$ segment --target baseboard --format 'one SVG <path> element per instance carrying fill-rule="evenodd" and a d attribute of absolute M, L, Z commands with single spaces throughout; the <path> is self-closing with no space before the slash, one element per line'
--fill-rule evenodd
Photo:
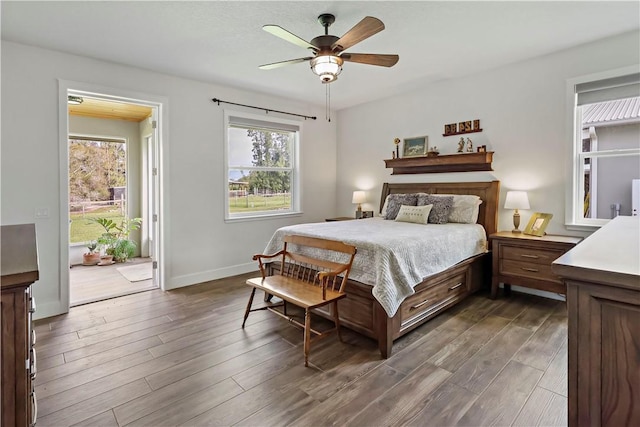
<path fill-rule="evenodd" d="M 57 301 L 45 303 L 39 303 L 36 296 L 36 310 L 33 315 L 33 319 L 36 320 L 47 318 L 55 316 L 62 314 L 67 313 L 67 309 L 66 305 L 63 305 L 62 301 Z"/>
<path fill-rule="evenodd" d="M 249 263 L 243 264 L 212 270 L 186 275 L 174 277 L 170 279 L 166 282 L 166 290 L 174 289 L 201 283 L 247 273 L 255 271 L 258 271 L 257 265 L 254 261 Z"/>

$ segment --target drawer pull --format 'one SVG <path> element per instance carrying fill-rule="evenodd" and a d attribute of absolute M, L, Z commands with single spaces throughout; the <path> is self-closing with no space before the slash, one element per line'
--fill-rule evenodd
<path fill-rule="evenodd" d="M 537 269 L 531 268 L 521 267 L 522 270 L 530 272 L 539 272 L 539 270 Z"/>
<path fill-rule="evenodd" d="M 539 259 L 540 257 L 536 255 L 522 254 L 521 253 L 521 257 L 533 259 Z"/>
<path fill-rule="evenodd" d="M 36 425 L 38 410 L 36 393 L 37 392 L 33 391 L 31 392 L 32 416 L 30 426 L 34 426 Z"/>
<path fill-rule="evenodd" d="M 35 380 L 37 375 L 37 354 L 35 348 L 34 348 L 32 349 L 31 350 L 31 356 L 32 354 L 31 361 L 30 373 L 32 381 L 33 380 Z"/>
<path fill-rule="evenodd" d="M 31 313 L 35 313 L 36 311 L 36 306 L 35 297 L 31 297 L 30 303 L 30 307 L 29 312 Z"/>
<path fill-rule="evenodd" d="M 462 282 L 461 282 L 447 289 L 450 291 L 454 290 L 464 285 L 463 284 Z"/>
<path fill-rule="evenodd" d="M 430 300 L 428 299 L 422 302 L 417 304 L 410 307 L 410 310 L 415 310 L 430 302 Z"/>
<path fill-rule="evenodd" d="M 31 331 L 31 344 L 33 347 L 36 343 L 36 332 L 33 328 Z"/>

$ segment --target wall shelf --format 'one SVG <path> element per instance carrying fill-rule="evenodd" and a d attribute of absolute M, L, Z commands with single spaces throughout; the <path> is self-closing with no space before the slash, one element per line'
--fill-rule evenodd
<path fill-rule="evenodd" d="M 484 130 L 482 129 L 474 129 L 476 130 L 465 131 L 450 133 L 443 133 L 442 135 L 443 137 L 459 135 L 465 134 L 482 132 Z"/>
<path fill-rule="evenodd" d="M 408 157 L 396 159 L 385 159 L 386 168 L 393 168 L 392 175 L 407 174 L 433 173 L 456 172 L 483 171 L 492 171 L 492 164 L 493 151 L 487 152 L 462 153 L 458 154 L 442 155 L 429 157 L 425 156 L 419 157 Z"/>

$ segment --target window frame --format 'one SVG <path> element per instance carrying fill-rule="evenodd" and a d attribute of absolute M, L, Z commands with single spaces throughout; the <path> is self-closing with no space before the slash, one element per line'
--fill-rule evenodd
<path fill-rule="evenodd" d="M 301 204 L 302 198 L 300 180 L 300 159 L 299 155 L 303 131 L 303 126 L 302 122 L 289 120 L 278 117 L 267 117 L 230 110 L 224 110 L 224 178 L 223 182 L 224 194 L 224 222 L 234 222 L 260 220 L 296 216 L 302 215 Z M 291 175 L 291 209 L 284 211 L 260 211 L 232 214 L 229 205 L 229 169 L 235 169 L 240 165 L 229 165 L 229 130 L 233 118 L 247 119 L 248 121 L 267 122 L 274 125 L 275 130 L 280 125 L 289 128 L 293 127 L 297 128 L 291 148 L 290 159 L 292 165 L 288 168 L 263 168 L 252 166 L 242 167 L 246 170 L 257 170 L 290 171 Z"/>
<path fill-rule="evenodd" d="M 622 157 L 623 156 L 640 155 L 640 149 L 610 150 L 582 153 L 582 116 L 577 104 L 578 95 L 576 89 L 576 85 L 619 77 L 639 72 L 640 65 L 633 65 L 612 70 L 566 79 L 566 93 L 567 141 L 572 142 L 568 144 L 567 159 L 567 180 L 565 202 L 565 225 L 567 229 L 581 231 L 592 231 L 608 223 L 611 219 L 583 218 L 584 203 L 582 195 L 584 191 L 584 173 L 583 166 L 586 158 Z"/>

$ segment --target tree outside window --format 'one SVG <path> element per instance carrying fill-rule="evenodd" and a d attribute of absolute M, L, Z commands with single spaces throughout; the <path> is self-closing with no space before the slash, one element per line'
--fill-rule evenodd
<path fill-rule="evenodd" d="M 266 122 L 238 117 L 229 117 L 229 124 L 227 130 L 227 169 L 228 173 L 227 194 L 227 218 L 234 218 L 264 216 L 294 212 L 296 207 L 295 180 L 296 171 L 295 150 L 299 134 L 297 128 L 290 125 L 276 122 Z"/>

